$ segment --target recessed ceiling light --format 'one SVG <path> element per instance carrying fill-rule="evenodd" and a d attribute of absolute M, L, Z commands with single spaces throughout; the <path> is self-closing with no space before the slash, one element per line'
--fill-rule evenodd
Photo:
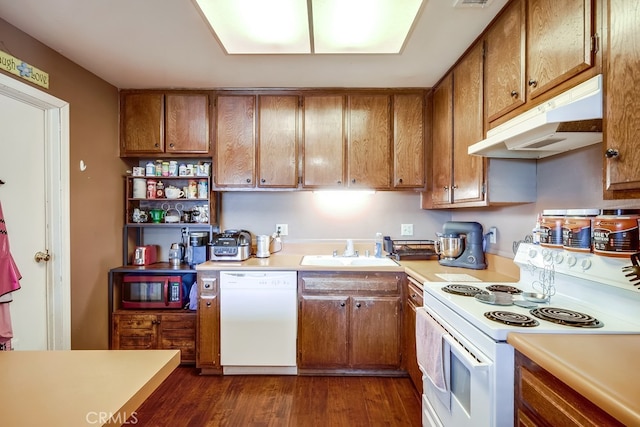
<path fill-rule="evenodd" d="M 424 0 L 194 0 L 211 27 L 225 51 L 230 54 L 299 54 L 320 53 L 325 54 L 358 53 L 394 54 L 400 53 Z"/>

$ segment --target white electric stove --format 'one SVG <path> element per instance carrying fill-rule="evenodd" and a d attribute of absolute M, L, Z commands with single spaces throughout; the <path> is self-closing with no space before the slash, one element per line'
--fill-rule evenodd
<path fill-rule="evenodd" d="M 514 349 L 505 341 L 510 332 L 531 333 L 598 334 L 640 333 L 640 289 L 631 283 L 622 268 L 632 263 L 628 258 L 611 258 L 521 243 L 514 260 L 520 268 L 520 281 L 513 283 L 489 283 L 477 281 L 470 275 L 459 274 L 454 281 L 424 282 L 424 312 L 446 330 L 443 342 L 445 376 L 447 383 L 446 390 L 438 389 L 426 374 L 424 381 L 423 410 L 423 426 L 513 426 Z M 525 293 L 552 294 L 546 301 L 534 303 L 522 297 Z M 528 308 L 513 304 L 519 304 L 536 306 Z M 461 290 L 469 295 L 454 294 Z M 499 303 L 506 305 L 491 304 L 480 300 Z M 507 320 L 508 324 L 503 323 L 495 318 Z"/>

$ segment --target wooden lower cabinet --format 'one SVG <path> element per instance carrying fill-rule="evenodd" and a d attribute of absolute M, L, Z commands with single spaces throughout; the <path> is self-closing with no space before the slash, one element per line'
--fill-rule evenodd
<path fill-rule="evenodd" d="M 299 276 L 298 353 L 298 369 L 301 374 L 333 371 L 343 373 L 359 373 L 363 372 L 392 374 L 401 372 L 401 289 L 403 274 L 392 273 L 328 272 L 301 272 Z"/>
<path fill-rule="evenodd" d="M 152 311 L 120 311 L 112 313 L 112 339 L 111 348 L 115 350 L 160 349 L 179 349 L 181 353 L 181 363 L 195 363 L 196 358 L 195 345 L 196 313 L 192 311 L 182 311 L 175 313 Z"/>
<path fill-rule="evenodd" d="M 623 426 L 619 422 L 583 396 L 550 373 L 516 350 L 515 361 L 515 426 L 547 426 L 551 427 L 560 426 Z"/>

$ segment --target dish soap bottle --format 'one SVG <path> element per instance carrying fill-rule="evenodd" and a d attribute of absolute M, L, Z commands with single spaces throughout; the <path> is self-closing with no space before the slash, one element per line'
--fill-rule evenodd
<path fill-rule="evenodd" d="M 375 238 L 374 255 L 377 259 L 382 257 L 383 237 L 381 232 L 377 232 Z"/>

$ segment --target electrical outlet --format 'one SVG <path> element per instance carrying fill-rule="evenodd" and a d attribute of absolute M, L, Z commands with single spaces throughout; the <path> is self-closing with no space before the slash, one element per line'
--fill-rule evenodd
<path fill-rule="evenodd" d="M 497 228 L 495 227 L 491 227 L 489 230 L 489 243 L 492 244 L 496 244 L 497 242 Z"/>
<path fill-rule="evenodd" d="M 401 235 L 404 236 L 413 236 L 413 224 L 401 224 Z"/>
<path fill-rule="evenodd" d="M 285 236 L 288 235 L 288 224 L 276 224 L 276 233 L 278 233 L 278 231 L 281 236 Z"/>

